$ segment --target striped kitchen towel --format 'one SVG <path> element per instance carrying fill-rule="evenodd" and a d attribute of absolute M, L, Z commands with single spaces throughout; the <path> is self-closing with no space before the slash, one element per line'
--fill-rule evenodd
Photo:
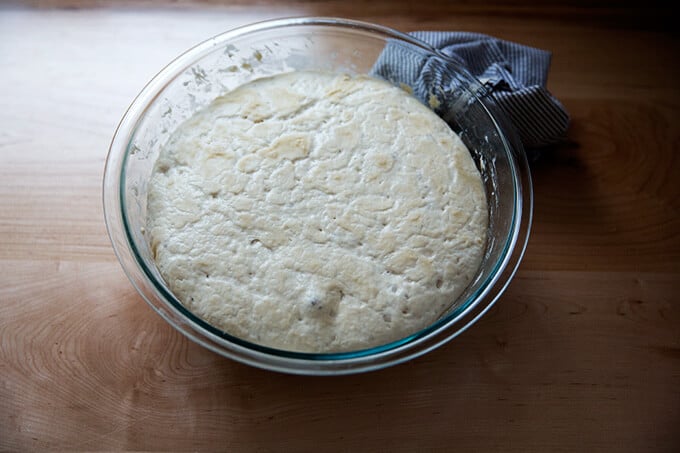
<path fill-rule="evenodd" d="M 569 123 L 569 115 L 559 101 L 551 95 L 545 87 L 551 58 L 550 52 L 499 39 L 479 33 L 418 31 L 409 34 L 425 42 L 467 69 L 483 84 L 489 94 L 515 127 L 525 148 L 529 150 L 564 141 Z M 407 57 L 407 51 L 388 46 L 378 60 L 374 69 L 376 73 L 390 80 L 399 80 L 412 87 L 415 95 L 427 103 L 427 94 L 432 92 L 434 87 L 447 87 L 449 77 L 443 65 Z M 437 112 L 446 119 L 446 112 Z"/>

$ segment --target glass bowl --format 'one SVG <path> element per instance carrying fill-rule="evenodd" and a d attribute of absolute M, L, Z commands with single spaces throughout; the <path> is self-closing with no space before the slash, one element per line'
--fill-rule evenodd
<path fill-rule="evenodd" d="M 133 285 L 150 306 L 177 330 L 199 344 L 221 355 L 260 368 L 297 374 L 330 375 L 364 372 L 403 362 L 431 351 L 455 337 L 480 318 L 502 294 L 520 263 L 529 235 L 532 207 L 532 189 L 526 157 L 514 133 L 491 100 L 483 85 L 458 64 L 419 40 L 389 28 L 367 23 L 334 18 L 293 18 L 262 22 L 235 29 L 201 43 L 175 59 L 150 81 L 133 102 L 119 124 L 109 149 L 103 183 L 103 197 L 106 225 L 117 257 Z M 256 78 L 294 70 L 320 70 L 372 75 L 411 89 L 427 104 L 421 85 L 414 85 L 414 77 L 428 70 L 434 77 L 428 89 L 431 95 L 433 86 L 439 96 L 433 106 L 460 136 L 468 147 L 482 175 L 488 202 L 489 226 L 485 255 L 477 275 L 467 289 L 436 322 L 418 332 L 394 342 L 369 349 L 339 353 L 303 353 L 268 348 L 237 338 L 210 325 L 187 310 L 167 287 L 154 263 L 145 231 L 147 184 L 160 150 L 174 129 L 196 111 L 227 91 Z"/>

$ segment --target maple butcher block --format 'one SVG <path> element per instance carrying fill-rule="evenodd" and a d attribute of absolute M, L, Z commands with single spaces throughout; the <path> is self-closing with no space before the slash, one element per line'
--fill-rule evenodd
<path fill-rule="evenodd" d="M 633 7 L 607 2 L 531 2 L 515 0 L 492 2 L 353 2 L 333 0 L 235 2 L 49 0 L 7 3 L 0 6 L 0 283 L 0 451 L 82 450 L 249 451 L 545 451 L 680 452 L 680 67 L 680 40 L 670 24 L 670 10 L 650 4 Z M 202 40 L 237 26 L 271 18 L 305 15 L 336 16 L 369 21 L 402 30 L 455 30 L 481 32 L 553 52 L 548 88 L 572 115 L 567 142 L 547 149 L 531 165 L 535 196 L 533 228 L 524 259 L 506 292 L 481 320 L 449 343 L 417 359 L 378 371 L 341 377 L 304 377 L 261 370 L 221 357 L 186 339 L 155 313 L 136 292 L 115 257 L 105 227 L 102 206 L 102 176 L 109 143 L 126 108 L 149 79 L 175 56 Z"/>

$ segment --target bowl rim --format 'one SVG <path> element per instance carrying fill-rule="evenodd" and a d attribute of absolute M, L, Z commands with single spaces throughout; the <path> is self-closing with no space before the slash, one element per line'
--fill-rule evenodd
<path fill-rule="evenodd" d="M 356 373 L 383 368 L 410 360 L 435 349 L 459 335 L 485 314 L 494 304 L 507 287 L 515 273 L 526 249 L 533 215 L 533 192 L 527 159 L 513 129 L 496 109 L 492 99 L 484 94 L 483 85 L 462 66 L 423 41 L 388 27 L 367 22 L 333 17 L 302 16 L 261 21 L 238 27 L 212 37 L 188 49 L 162 68 L 137 95 L 123 116 L 111 140 L 105 166 L 102 193 L 106 228 L 115 253 L 125 273 L 137 291 L 150 306 L 177 330 L 195 342 L 216 353 L 256 367 L 295 374 L 332 375 Z M 296 26 L 301 27 L 338 27 L 406 42 L 450 63 L 469 79 L 478 83 L 479 90 L 469 91 L 494 125 L 510 159 L 514 189 L 512 228 L 495 268 L 477 290 L 468 296 L 469 301 L 418 332 L 387 344 L 355 351 L 336 353 L 310 353 L 281 350 L 256 344 L 221 331 L 191 313 L 152 273 L 139 253 L 127 219 L 125 200 L 125 174 L 133 140 L 141 119 L 165 87 L 188 68 L 220 46 L 249 34 Z"/>

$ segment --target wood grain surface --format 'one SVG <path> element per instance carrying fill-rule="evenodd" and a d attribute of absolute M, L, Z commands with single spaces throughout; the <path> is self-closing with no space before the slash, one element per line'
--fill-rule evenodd
<path fill-rule="evenodd" d="M 412 2 L 274 1 L 220 3 L 50 0 L 0 6 L 0 450 L 329 451 L 680 452 L 680 125 L 680 38 L 672 29 L 668 12 L 649 4 L 634 8 L 602 0 L 587 8 L 584 2 Z M 263 371 L 219 357 L 179 335 L 146 305 L 127 280 L 112 251 L 103 220 L 100 185 L 109 142 L 125 109 L 150 77 L 178 53 L 204 39 L 235 26 L 267 18 L 301 15 L 336 15 L 372 21 L 403 30 L 465 30 L 487 33 L 554 52 L 548 87 L 573 115 L 568 143 L 545 151 L 532 168 L 536 200 L 533 231 L 523 264 L 506 293 L 482 320 L 455 340 L 422 358 L 377 372 L 336 378 L 301 377 Z"/>

